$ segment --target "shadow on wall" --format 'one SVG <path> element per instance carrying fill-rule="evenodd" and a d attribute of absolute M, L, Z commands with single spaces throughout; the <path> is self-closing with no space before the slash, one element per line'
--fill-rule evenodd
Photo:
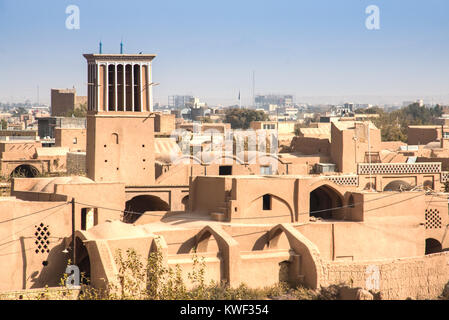
<path fill-rule="evenodd" d="M 42 288 L 46 286 L 51 287 L 60 285 L 60 281 L 63 277 L 65 270 L 67 266 L 67 261 L 69 258 L 69 254 L 62 252 L 65 248 L 64 241 L 60 241 L 62 242 L 51 249 L 47 256 L 39 253 L 40 256 L 42 256 L 42 269 L 39 271 L 34 271 L 27 279 L 31 278 L 32 283 L 31 288 Z"/>
<path fill-rule="evenodd" d="M 407 182 L 400 180 L 396 180 L 389 183 L 385 186 L 384 191 L 407 191 L 412 189 L 412 186 Z"/>
<path fill-rule="evenodd" d="M 35 177 L 39 175 L 39 170 L 35 167 L 30 165 L 22 164 L 24 165 L 20 165 L 14 169 L 11 173 L 11 177 L 22 177 L 31 178 Z"/>
<path fill-rule="evenodd" d="M 429 239 L 426 239 L 425 253 L 427 255 L 442 252 L 442 245 L 438 240 L 431 238 L 427 238 Z"/>
<path fill-rule="evenodd" d="M 328 219 L 336 218 L 340 215 L 342 211 L 343 201 L 343 197 L 339 193 L 329 186 L 324 185 L 317 188 L 310 193 L 310 215 L 317 218 Z"/>
<path fill-rule="evenodd" d="M 140 195 L 142 196 L 137 196 L 126 202 L 125 208 L 125 212 L 123 220 L 126 223 L 132 223 L 136 222 L 139 217 L 146 211 L 169 211 L 170 207 L 167 203 L 156 196 L 146 195 Z"/>

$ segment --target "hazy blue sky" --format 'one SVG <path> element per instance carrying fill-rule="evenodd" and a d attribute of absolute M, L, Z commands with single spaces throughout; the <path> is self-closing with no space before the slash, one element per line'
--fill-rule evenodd
<path fill-rule="evenodd" d="M 250 99 L 252 84 L 252 70 L 256 75 L 256 93 L 293 93 L 298 101 L 324 96 L 326 101 L 345 99 L 365 100 L 385 97 L 391 100 L 409 97 L 429 96 L 449 98 L 449 1 L 445 0 L 339 0 L 288 1 L 216 0 L 129 0 L 125 1 L 97 0 L 0 0 L 0 100 L 36 100 L 38 84 L 42 102 L 50 103 L 50 87 L 62 88 L 75 86 L 80 94 L 86 94 L 86 63 L 81 53 L 98 53 L 98 41 L 103 40 L 103 53 L 118 53 L 121 37 L 125 44 L 125 53 L 154 53 L 158 55 L 153 64 L 153 80 L 161 84 L 154 89 L 155 102 L 166 103 L 169 94 L 193 94 L 210 103 L 236 104 L 239 88 L 244 104 Z M 72 4 L 80 6 L 80 30 L 66 30 L 66 7 Z M 380 7 L 380 30 L 367 30 L 365 8 L 372 4 Z"/>

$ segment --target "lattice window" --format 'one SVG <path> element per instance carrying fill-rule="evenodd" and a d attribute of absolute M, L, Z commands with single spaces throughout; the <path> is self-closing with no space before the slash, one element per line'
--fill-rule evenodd
<path fill-rule="evenodd" d="M 335 184 L 342 185 L 354 186 L 358 186 L 359 180 L 358 181 L 358 176 L 335 176 L 333 177 L 327 177 L 327 179 L 335 183 Z"/>
<path fill-rule="evenodd" d="M 409 163 L 387 164 L 374 163 L 370 165 L 368 164 L 358 164 L 358 172 L 360 175 L 377 174 L 424 174 L 441 173 L 441 163 Z"/>
<path fill-rule="evenodd" d="M 426 229 L 438 229 L 442 228 L 442 219 L 440 215 L 439 210 L 435 209 L 427 209 L 425 211 L 425 215 L 426 223 L 425 225 Z"/>
<path fill-rule="evenodd" d="M 37 254 L 42 253 L 48 253 L 50 252 L 49 248 L 50 242 L 50 235 L 49 226 L 42 223 L 40 225 L 36 226 L 35 225 L 36 231 L 35 233 L 36 239 L 35 243 L 36 245 L 35 253 Z"/>
<path fill-rule="evenodd" d="M 448 181 L 449 179 L 449 172 L 442 172 L 441 175 L 441 179 L 440 179 L 443 183 Z"/>

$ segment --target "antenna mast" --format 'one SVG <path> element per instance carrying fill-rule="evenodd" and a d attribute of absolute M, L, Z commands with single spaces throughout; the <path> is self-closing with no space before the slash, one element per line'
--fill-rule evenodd
<path fill-rule="evenodd" d="M 256 104 L 255 101 L 255 72 L 253 69 L 252 78 L 252 99 L 253 101 L 252 102 L 254 108 Z"/>

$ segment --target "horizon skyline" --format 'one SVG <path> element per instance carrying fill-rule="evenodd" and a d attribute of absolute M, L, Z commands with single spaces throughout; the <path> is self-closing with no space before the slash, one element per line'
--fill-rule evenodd
<path fill-rule="evenodd" d="M 39 102 L 50 104 L 50 88 L 76 88 L 79 95 L 87 95 L 84 53 L 97 53 L 99 41 L 103 43 L 103 53 L 118 53 L 123 39 L 125 53 L 149 52 L 157 55 L 153 65 L 153 80 L 161 84 L 154 88 L 154 103 L 167 104 L 169 95 L 193 95 L 212 105 L 238 105 L 238 92 L 242 97 L 242 105 L 250 105 L 252 98 L 252 73 L 255 72 L 255 94 L 293 94 L 297 103 L 324 103 L 337 104 L 345 102 L 380 104 L 396 104 L 406 100 L 426 99 L 445 104 L 449 104 L 449 62 L 444 55 L 449 47 L 449 22 L 444 19 L 444 11 L 449 9 L 449 4 L 442 0 L 433 0 L 423 4 L 416 0 L 403 5 L 382 0 L 364 1 L 348 1 L 343 4 L 325 0 L 295 3 L 287 1 L 247 1 L 239 6 L 240 12 L 232 12 L 234 0 L 227 5 L 202 1 L 186 4 L 179 0 L 168 4 L 134 0 L 126 4 L 116 3 L 110 8 L 105 0 L 90 3 L 84 0 L 73 1 L 22 1 L 0 0 L 0 57 L 9 63 L 3 65 L 0 81 L 0 102 L 37 101 L 37 86 L 39 86 Z M 373 3 L 380 7 L 380 30 L 366 30 L 365 25 L 365 8 Z M 67 30 L 64 24 L 68 15 L 64 11 L 72 3 L 80 8 L 80 30 Z"/>
<path fill-rule="evenodd" d="M 346 99 L 342 96 L 335 96 L 331 97 L 327 96 L 305 97 L 297 97 L 293 95 L 294 104 L 298 105 L 305 104 L 313 106 L 336 105 L 343 105 L 344 103 L 365 104 L 369 104 L 373 106 L 382 106 L 403 107 L 403 102 L 417 102 L 422 99 L 424 104 L 437 105 L 445 105 L 449 104 L 448 102 L 444 102 L 444 99 L 449 100 L 449 94 L 445 96 L 440 96 L 441 100 L 437 100 L 434 96 L 421 97 L 393 96 L 387 97 L 363 96 L 354 96 L 351 98 Z M 14 101 L 0 100 L 0 104 L 17 104 L 24 103 L 37 104 L 38 102 L 32 98 L 25 98 L 25 99 Z M 200 102 L 206 102 L 207 106 L 222 107 L 224 108 L 238 106 L 238 100 L 233 104 L 212 104 L 207 101 L 203 101 L 200 96 Z M 50 102 L 39 101 L 39 106 L 51 106 Z M 288 95 L 288 93 L 266 93 L 260 95 Z M 160 103 L 156 101 L 155 104 L 159 104 L 161 106 L 168 106 L 167 102 Z M 246 104 L 242 104 L 242 107 L 253 107 L 253 105 Z M 388 98 L 395 99 L 393 103 L 389 101 Z M 54 89 L 73 89 L 71 88 L 51 88 Z M 176 95 L 183 96 L 184 94 L 173 94 Z M 377 98 L 379 100 L 372 101 Z M 256 94 L 257 97 L 260 94 Z M 186 96 L 191 94 L 186 94 Z"/>

